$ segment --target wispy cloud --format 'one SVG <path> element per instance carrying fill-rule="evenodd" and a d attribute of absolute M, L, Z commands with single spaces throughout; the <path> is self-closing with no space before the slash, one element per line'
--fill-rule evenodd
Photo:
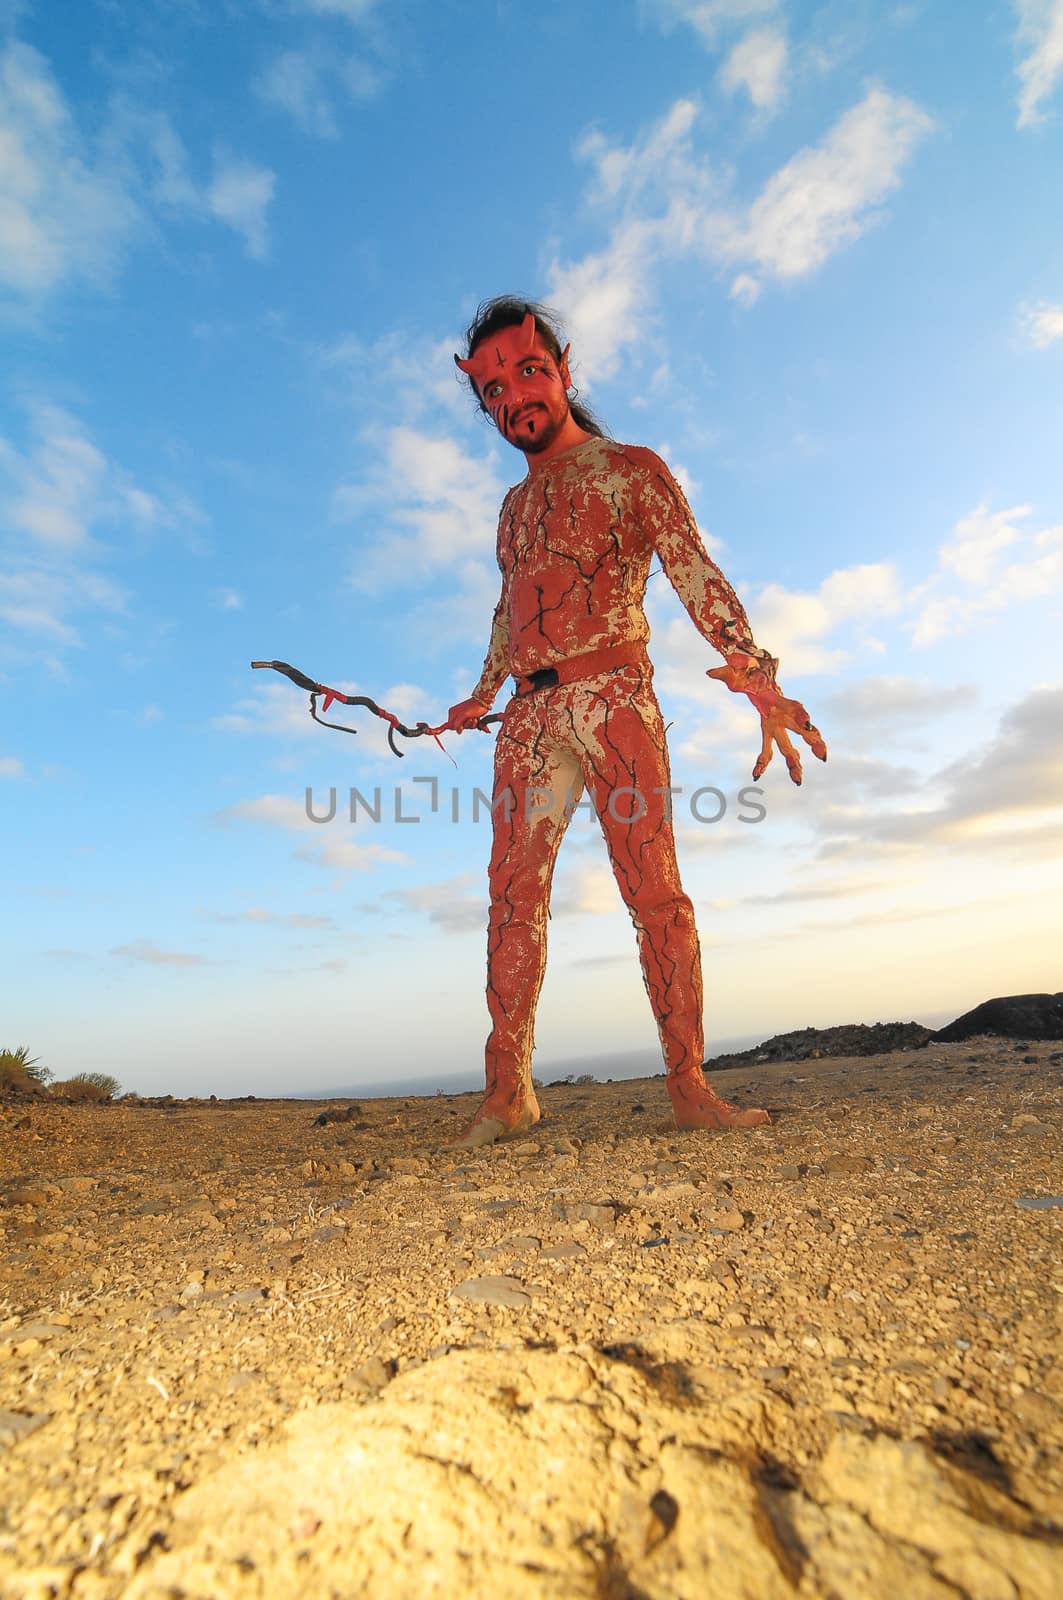
<path fill-rule="evenodd" d="M 19 758 L 12 756 L 0 757 L 0 779 L 18 779 L 26 776 L 26 770 L 24 764 Z"/>
<path fill-rule="evenodd" d="M 749 203 L 738 202 L 697 146 L 699 102 L 682 98 L 629 145 L 612 143 L 597 129 L 585 134 L 576 147 L 577 157 L 591 164 L 590 204 L 615 216 L 606 245 L 572 262 L 554 255 L 547 268 L 550 295 L 566 307 L 584 382 L 610 377 L 626 347 L 644 342 L 652 325 L 653 283 L 658 267 L 667 260 L 694 257 L 740 270 L 731 283 L 731 296 L 747 307 L 755 302 L 766 280 L 790 281 L 811 275 L 881 220 L 885 200 L 897 187 L 918 144 L 933 128 L 932 119 L 912 101 L 875 85 L 829 129 L 820 142 L 801 149 L 765 182 L 759 194 Z"/>
<path fill-rule="evenodd" d="M 402 909 L 423 914 L 434 925 L 452 932 L 462 932 L 482 929 L 486 919 L 486 900 L 483 885 L 478 874 L 465 873 L 446 880 L 389 891 L 385 898 Z"/>
<path fill-rule="evenodd" d="M 640 13 L 648 21 L 655 22 L 667 32 L 681 24 L 691 27 L 708 49 L 716 49 L 722 33 L 732 28 L 775 15 L 780 11 L 779 0 L 639 0 Z"/>
<path fill-rule="evenodd" d="M 261 259 L 268 249 L 267 214 L 276 187 L 273 172 L 221 148 L 214 150 L 210 176 L 194 181 L 183 142 L 163 112 L 141 108 L 119 97 L 108 109 L 101 133 L 93 139 L 79 129 L 47 59 L 31 46 L 14 39 L 0 53 L 0 287 L 13 303 L 37 305 L 62 288 L 82 282 L 105 288 L 112 283 L 132 242 L 149 234 L 148 220 L 153 211 L 176 218 L 218 222 L 240 233 L 252 258 Z"/>
<path fill-rule="evenodd" d="M 1030 127 L 1043 120 L 1043 104 L 1053 95 L 1063 75 L 1063 0 L 1014 0 L 1017 21 L 1016 44 L 1023 54 L 1017 69 L 1020 84 L 1017 124 L 1019 128 Z"/>
<path fill-rule="evenodd" d="M 109 952 L 114 956 L 132 962 L 183 969 L 213 965 L 208 959 L 200 954 L 163 949 L 147 938 L 140 938 L 115 947 Z"/>
<path fill-rule="evenodd" d="M 338 926 L 332 916 L 300 913 L 280 913 L 259 907 L 250 907 L 238 913 L 214 913 L 211 919 L 221 923 L 246 923 L 257 926 L 277 925 L 297 930 L 333 931 Z"/>
<path fill-rule="evenodd" d="M 254 259 L 263 260 L 268 252 L 267 214 L 274 195 L 276 179 L 272 171 L 224 151 L 215 154 L 213 175 L 203 192 L 203 201 L 209 215 L 233 229 L 243 237 L 249 254 Z"/>
<path fill-rule="evenodd" d="M 229 806 L 217 815 L 220 822 L 251 821 L 307 836 L 315 836 L 315 843 L 301 845 L 295 852 L 295 859 L 306 864 L 340 873 L 368 871 L 384 863 L 405 864 L 409 858 L 403 853 L 375 843 L 364 843 L 336 838 L 331 830 L 327 837 L 321 837 L 325 824 L 313 822 L 307 815 L 305 802 L 288 795 L 267 794 Z"/>
<path fill-rule="evenodd" d="M 381 439 L 382 467 L 365 483 L 340 485 L 333 497 L 333 513 L 337 520 L 369 524 L 350 576 L 354 586 L 372 590 L 384 581 L 420 579 L 431 570 L 493 547 L 499 506 L 506 487 L 498 474 L 496 453 L 475 457 L 451 434 L 427 432 L 407 425 L 389 429 Z"/>
<path fill-rule="evenodd" d="M 994 737 L 978 750 L 923 779 L 914 797 L 924 802 L 906 809 L 872 803 L 844 818 L 836 810 L 820 819 L 828 839 L 823 852 L 828 855 L 856 854 L 867 860 L 876 853 L 914 852 L 929 845 L 974 848 L 982 853 L 999 851 L 1010 854 L 1036 841 L 1034 848 L 1043 848 L 1048 840 L 1057 848 L 1063 831 L 1063 689 L 1056 687 L 1034 690 L 1004 714 Z"/>
<path fill-rule="evenodd" d="M 976 704 L 979 693 L 973 685 L 943 686 L 901 676 L 879 675 L 860 679 L 826 698 L 822 716 L 834 727 L 870 740 L 878 740 L 895 732 L 910 736 L 928 723 Z"/>
<path fill-rule="evenodd" d="M 719 79 L 722 87 L 730 93 L 745 91 L 755 109 L 762 114 L 777 110 L 785 94 L 789 52 L 786 36 L 779 28 L 753 29 L 733 47 L 720 71 Z"/>
<path fill-rule="evenodd" d="M 305 13 L 317 16 L 339 18 L 354 24 L 364 23 L 379 6 L 381 0 L 288 0 L 290 8 L 297 13 Z"/>
<path fill-rule="evenodd" d="M 67 282 L 86 281 L 99 285 L 111 282 L 124 250 L 141 225 L 138 206 L 109 155 L 80 134 L 45 58 L 29 45 L 14 40 L 0 52 L 0 286 L 19 298 L 39 299 Z"/>
<path fill-rule="evenodd" d="M 1020 325 L 1023 338 L 1034 348 L 1043 349 L 1063 338 L 1063 304 L 1041 302 L 1034 306 L 1023 307 L 1020 313 Z"/>
<path fill-rule="evenodd" d="M 107 458 L 78 418 L 59 406 L 44 401 L 27 405 L 27 439 L 23 449 L 0 435 L 0 507 L 7 526 L 30 536 L 39 546 L 66 551 L 85 545 L 97 526 L 145 530 L 172 528 L 190 514 L 187 504 L 172 503 L 138 485 L 124 468 Z"/>
<path fill-rule="evenodd" d="M 384 73 L 359 56 L 335 52 L 315 47 L 282 52 L 264 69 L 255 82 L 255 91 L 264 102 L 288 114 L 302 131 L 314 137 L 333 139 L 341 134 L 336 100 L 364 103 L 376 97 L 385 82 Z"/>
<path fill-rule="evenodd" d="M 1021 525 L 1034 514 L 1032 506 L 1018 505 L 996 513 L 983 504 L 958 522 L 939 550 L 938 571 L 917 592 L 919 610 L 912 625 L 912 642 L 918 646 L 931 645 L 943 637 L 964 631 L 982 616 L 1059 591 L 1063 586 L 1063 523 L 1029 533 Z M 1012 552 L 1012 559 L 1004 560 L 1005 552 Z"/>
<path fill-rule="evenodd" d="M 716 218 L 718 246 L 725 259 L 750 264 L 765 276 L 785 281 L 808 275 L 861 236 L 880 219 L 882 201 L 899 186 L 902 173 L 917 144 L 934 128 L 933 120 L 912 101 L 876 86 L 840 119 L 820 143 L 803 149 L 773 175 L 744 214 Z"/>

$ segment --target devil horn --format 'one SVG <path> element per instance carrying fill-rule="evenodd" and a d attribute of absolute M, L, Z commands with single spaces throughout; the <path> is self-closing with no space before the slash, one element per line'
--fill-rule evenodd
<path fill-rule="evenodd" d="M 521 325 L 521 333 L 524 338 L 531 342 L 536 335 L 537 330 L 536 319 L 533 313 L 529 310 L 526 314 Z"/>
<path fill-rule="evenodd" d="M 465 360 L 461 358 L 455 353 L 453 357 L 455 363 L 458 368 L 468 375 L 472 375 L 474 362 L 471 360 Z"/>

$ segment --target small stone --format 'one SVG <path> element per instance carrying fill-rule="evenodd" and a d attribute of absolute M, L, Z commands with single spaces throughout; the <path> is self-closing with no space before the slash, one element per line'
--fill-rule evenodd
<path fill-rule="evenodd" d="M 505 1241 L 505 1247 L 515 1254 L 529 1254 L 539 1251 L 541 1247 L 541 1240 L 537 1237 L 528 1235 L 515 1237 Z"/>
<path fill-rule="evenodd" d="M 389 1382 L 394 1373 L 394 1365 L 390 1362 L 386 1362 L 377 1356 L 371 1357 L 352 1374 L 352 1379 L 358 1386 L 376 1393 Z"/>
<path fill-rule="evenodd" d="M 9 1447 L 45 1424 L 50 1418 L 50 1413 L 23 1413 L 5 1410 L 0 1410 L 0 1448 Z"/>
<path fill-rule="evenodd" d="M 267 1298 L 267 1291 L 263 1286 L 236 1291 L 229 1295 L 226 1300 L 226 1304 L 237 1305 L 261 1305 Z"/>
<path fill-rule="evenodd" d="M 0 1342 L 10 1342 L 17 1346 L 29 1341 L 45 1342 L 58 1336 L 69 1335 L 70 1331 L 68 1327 L 60 1324 L 40 1321 L 25 1324 L 0 1336 Z"/>
<path fill-rule="evenodd" d="M 451 1289 L 451 1299 L 458 1298 L 490 1305 L 523 1308 L 531 1303 L 531 1296 L 525 1289 L 519 1279 L 508 1276 L 486 1276 L 466 1280 Z"/>
<path fill-rule="evenodd" d="M 541 1257 L 546 1260 L 576 1258 L 587 1254 L 585 1247 L 576 1241 L 563 1241 L 557 1244 L 545 1247 L 541 1253 Z"/>
<path fill-rule="evenodd" d="M 46 1204 L 49 1198 L 49 1191 L 43 1187 L 33 1186 L 23 1186 L 8 1190 L 4 1197 L 7 1204 L 11 1206 L 31 1206 L 36 1207 Z"/>
<path fill-rule="evenodd" d="M 1063 1207 L 1063 1195 L 1040 1195 L 1038 1196 L 1021 1196 L 1016 1198 L 1014 1203 L 1017 1208 L 1027 1210 L 1039 1210 Z"/>
<path fill-rule="evenodd" d="M 843 1153 L 839 1152 L 829 1156 L 824 1164 L 825 1171 L 829 1174 L 852 1174 L 873 1170 L 875 1161 L 871 1157 Z"/>
<path fill-rule="evenodd" d="M 319 1242 L 328 1242 L 344 1236 L 347 1230 L 344 1226 L 334 1225 L 326 1225 L 317 1228 L 308 1236 L 313 1240 Z"/>
<path fill-rule="evenodd" d="M 714 1231 L 731 1232 L 738 1232 L 746 1226 L 746 1218 L 742 1211 L 735 1208 L 730 1208 L 717 1213 L 712 1220 L 712 1227 Z"/>

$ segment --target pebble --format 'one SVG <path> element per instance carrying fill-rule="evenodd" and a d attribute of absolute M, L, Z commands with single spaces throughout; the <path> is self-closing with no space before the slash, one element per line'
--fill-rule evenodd
<path fill-rule="evenodd" d="M 521 1308 L 531 1304 L 531 1296 L 525 1289 L 519 1279 L 503 1275 L 478 1277 L 466 1280 L 453 1288 L 450 1295 L 452 1299 L 458 1298 L 491 1305 Z"/>
<path fill-rule="evenodd" d="M 8 1190 L 3 1198 L 9 1206 L 40 1206 L 46 1204 L 50 1196 L 48 1190 L 42 1187 L 24 1186 Z"/>
<path fill-rule="evenodd" d="M 838 1152 L 828 1156 L 824 1164 L 824 1170 L 829 1174 L 847 1174 L 864 1172 L 874 1170 L 874 1161 L 872 1157 L 847 1154 Z"/>
<path fill-rule="evenodd" d="M 32 1322 L 0 1335 L 0 1342 L 8 1342 L 18 1345 L 30 1340 L 41 1342 L 63 1335 L 69 1336 L 70 1330 L 68 1326 L 55 1323 L 41 1322 Z"/>
<path fill-rule="evenodd" d="M 50 1418 L 50 1413 L 22 1413 L 6 1410 L 0 1410 L 0 1448 L 11 1446 L 45 1424 Z"/>
<path fill-rule="evenodd" d="M 1016 1198 L 1014 1203 L 1017 1208 L 1027 1210 L 1039 1210 L 1063 1207 L 1063 1195 L 1041 1195 L 1039 1196 L 1021 1196 Z"/>

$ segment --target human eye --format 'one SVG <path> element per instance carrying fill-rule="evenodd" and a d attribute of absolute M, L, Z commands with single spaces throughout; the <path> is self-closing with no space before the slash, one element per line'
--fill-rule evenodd
<path fill-rule="evenodd" d="M 533 362 L 529 362 L 524 364 L 521 370 L 524 377 L 528 377 L 533 376 L 537 371 L 546 370 L 537 363 Z"/>
<path fill-rule="evenodd" d="M 496 381 L 488 384 L 484 389 L 483 394 L 484 399 L 495 398 L 501 391 L 501 385 Z"/>

